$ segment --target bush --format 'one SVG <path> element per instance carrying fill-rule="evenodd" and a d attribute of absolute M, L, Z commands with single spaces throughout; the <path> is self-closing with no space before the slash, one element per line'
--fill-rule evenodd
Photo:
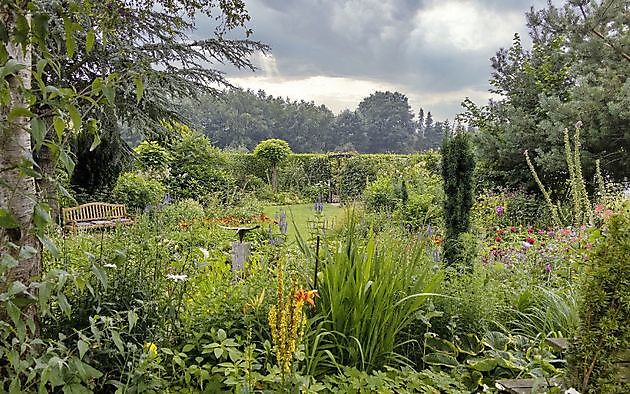
<path fill-rule="evenodd" d="M 587 262 L 581 286 L 581 303 L 580 310 L 581 322 L 574 345 L 571 349 L 570 365 L 573 382 L 581 393 L 630 393 L 630 382 L 622 383 L 615 370 L 614 360 L 624 353 L 626 361 L 630 350 L 630 267 L 630 236 L 630 204 L 626 203 L 623 212 L 612 217 L 608 223 L 608 231 L 603 242 L 596 248 Z"/>
<path fill-rule="evenodd" d="M 228 171 L 228 159 L 220 150 L 213 147 L 208 139 L 198 134 L 190 133 L 185 135 L 173 148 L 174 159 L 172 165 L 172 176 L 169 186 L 175 198 L 182 199 L 190 198 L 203 201 L 216 195 L 224 204 L 234 198 L 236 181 Z"/>
<path fill-rule="evenodd" d="M 162 180 L 168 177 L 169 168 L 172 161 L 173 157 L 167 149 L 161 146 L 156 141 L 142 141 L 134 150 L 141 170 L 150 172 L 159 176 Z"/>
<path fill-rule="evenodd" d="M 445 138 L 442 148 L 442 174 L 444 185 L 445 200 L 444 205 L 444 220 L 446 228 L 446 238 L 444 244 L 444 256 L 448 265 L 452 266 L 462 262 L 465 267 L 470 268 L 470 262 L 461 261 L 464 259 L 460 235 L 468 231 L 470 224 L 470 210 L 473 204 L 472 176 L 475 164 L 471 144 L 467 135 L 463 133 L 458 133 L 454 136 Z"/>
<path fill-rule="evenodd" d="M 363 195 L 363 200 L 367 208 L 374 211 L 393 212 L 399 202 L 396 191 L 394 188 L 391 178 L 387 177 L 381 177 L 367 185 Z"/>
<path fill-rule="evenodd" d="M 147 205 L 155 205 L 162 201 L 166 192 L 164 185 L 157 180 L 151 178 L 142 173 L 136 172 L 128 172 L 120 175 L 113 190 L 115 200 L 120 203 L 126 204 L 129 209 L 136 212 L 143 210 Z"/>

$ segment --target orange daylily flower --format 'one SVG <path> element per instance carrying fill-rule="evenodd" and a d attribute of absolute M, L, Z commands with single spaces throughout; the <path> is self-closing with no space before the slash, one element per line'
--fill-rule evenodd
<path fill-rule="evenodd" d="M 316 290 L 310 290 L 306 291 L 302 289 L 298 289 L 295 293 L 295 297 L 296 301 L 301 302 L 308 302 L 311 306 L 315 306 L 314 298 L 319 296 L 318 291 Z"/>

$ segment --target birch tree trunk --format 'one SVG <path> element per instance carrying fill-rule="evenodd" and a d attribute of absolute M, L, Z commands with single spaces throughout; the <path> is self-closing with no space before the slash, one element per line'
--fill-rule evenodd
<path fill-rule="evenodd" d="M 33 222 L 33 214 L 37 199 L 34 178 L 24 172 L 23 168 L 31 166 L 33 162 L 30 132 L 30 119 L 21 116 L 9 123 L 6 116 L 14 107 L 26 107 L 23 92 L 31 87 L 31 46 L 24 48 L 9 41 L 6 46 L 9 57 L 26 66 L 15 75 L 6 76 L 12 101 L 8 107 L 3 106 L 0 111 L 2 121 L 0 133 L 0 208 L 6 209 L 19 225 L 10 229 L 0 228 L 0 255 L 8 253 L 18 261 L 18 265 L 9 270 L 6 281 L 0 283 L 0 287 L 5 288 L 14 281 L 19 281 L 26 285 L 30 283 L 33 277 L 41 273 L 41 261 L 40 244 L 35 234 Z M 10 30 L 15 24 L 15 15 L 3 9 L 0 14 L 1 22 Z M 35 304 L 22 310 L 29 317 L 35 317 L 36 313 Z"/>

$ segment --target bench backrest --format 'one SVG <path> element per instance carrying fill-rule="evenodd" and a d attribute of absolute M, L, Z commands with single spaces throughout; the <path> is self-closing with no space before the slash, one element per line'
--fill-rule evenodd
<path fill-rule="evenodd" d="M 89 203 L 69 208 L 62 208 L 62 215 L 64 223 L 87 221 L 93 220 L 121 218 L 126 217 L 126 206 L 122 204 L 112 204 L 96 202 L 94 203 Z"/>

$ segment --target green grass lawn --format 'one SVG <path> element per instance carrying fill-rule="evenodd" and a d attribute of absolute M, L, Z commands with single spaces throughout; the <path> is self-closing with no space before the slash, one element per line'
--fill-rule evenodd
<path fill-rule="evenodd" d="M 274 219 L 278 213 L 282 210 L 286 212 L 288 224 L 289 224 L 288 235 L 292 238 L 296 233 L 296 228 L 303 237 L 307 238 L 309 234 L 309 221 L 315 220 L 315 214 L 313 204 L 300 204 L 296 205 L 272 206 L 264 207 L 263 213 Z M 343 221 L 345 217 L 345 208 L 336 205 L 324 204 L 324 208 L 322 214 L 324 219 L 327 223 L 328 229 Z"/>

